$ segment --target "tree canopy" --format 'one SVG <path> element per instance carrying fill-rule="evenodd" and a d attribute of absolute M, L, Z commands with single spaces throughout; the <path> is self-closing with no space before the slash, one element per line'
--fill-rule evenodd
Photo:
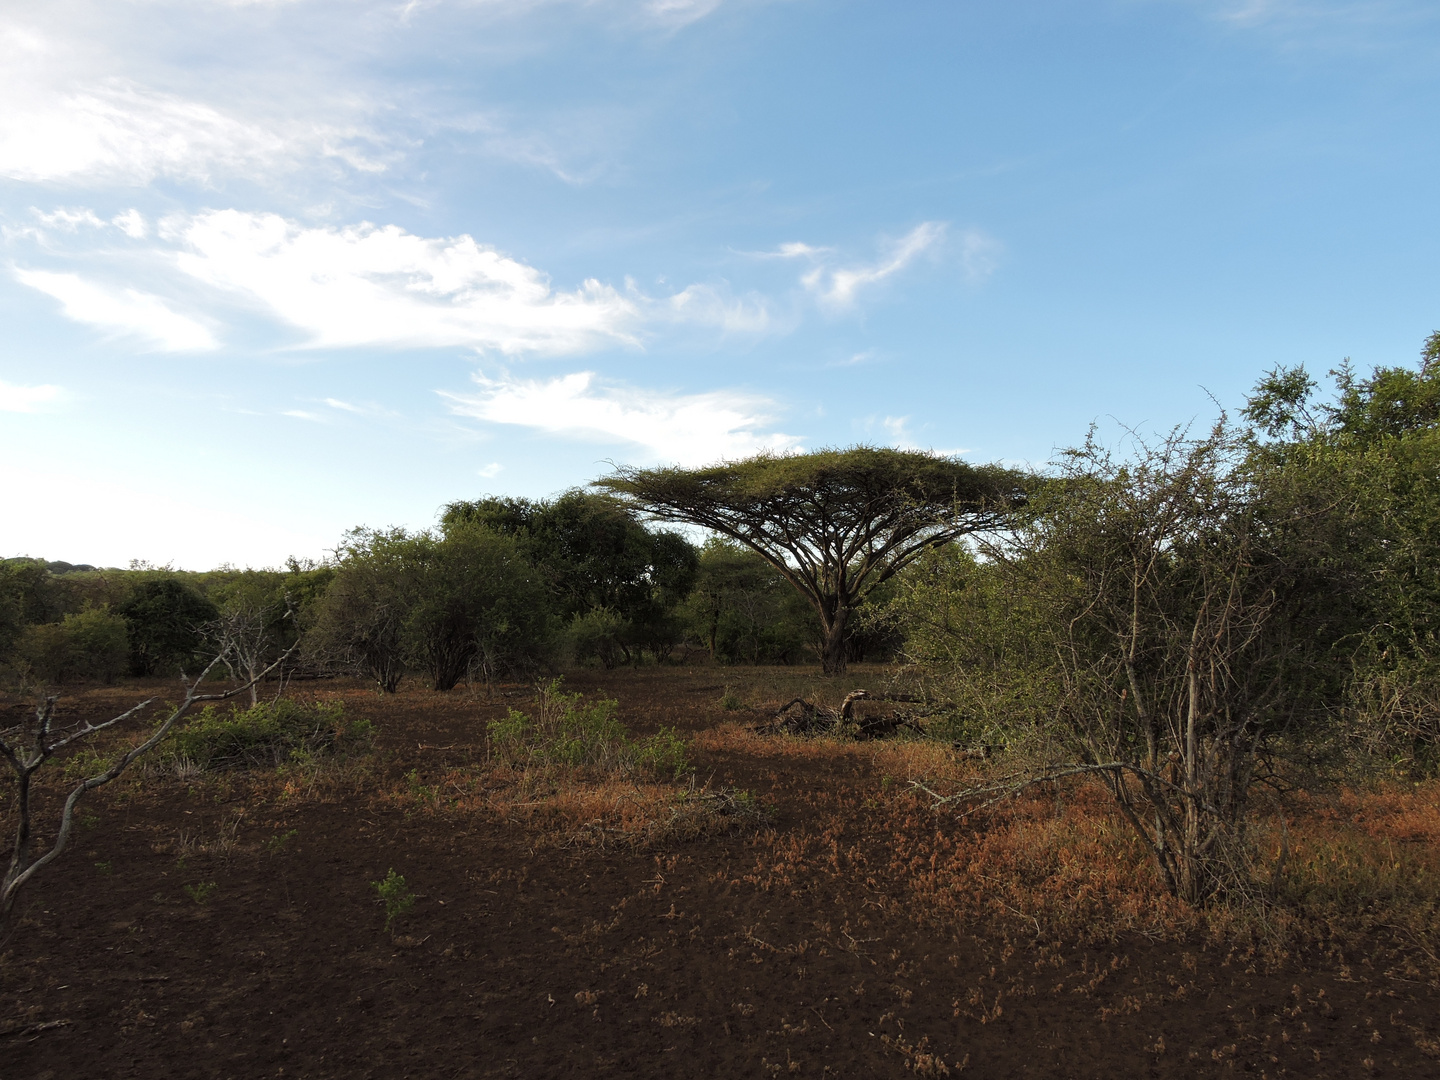
<path fill-rule="evenodd" d="M 622 467 L 595 485 L 655 520 L 695 524 L 745 545 L 759 554 L 809 600 L 819 617 L 823 634 L 822 659 L 827 673 L 844 671 L 848 620 L 865 596 L 928 549 L 1001 524 L 1012 507 L 1023 501 L 1026 479 L 1021 473 L 994 465 L 974 466 L 956 459 L 924 452 L 858 446 L 789 455 L 762 454 L 749 458 L 696 469 Z"/>

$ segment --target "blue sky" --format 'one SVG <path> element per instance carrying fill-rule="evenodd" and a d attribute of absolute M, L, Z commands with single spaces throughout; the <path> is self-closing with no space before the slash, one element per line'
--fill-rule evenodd
<path fill-rule="evenodd" d="M 1411 363 L 1440 318 L 1440 8 L 1407 0 L 1166 0 L 870 3 L 809 0 L 288 0 L 53 0 L 45 5 L 0 1 L 0 552 L 117 565 L 135 558 L 197 569 L 321 556 L 353 524 L 428 526 L 443 502 L 489 492 L 542 496 L 602 475 L 610 462 L 695 464 L 752 452 L 871 442 L 1040 464 L 1095 422 L 1166 427 L 1235 406 L 1268 366 Z"/>

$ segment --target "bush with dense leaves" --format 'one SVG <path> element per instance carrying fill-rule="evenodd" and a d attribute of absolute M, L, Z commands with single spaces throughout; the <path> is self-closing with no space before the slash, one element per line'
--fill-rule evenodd
<path fill-rule="evenodd" d="M 68 614 L 59 622 L 30 625 L 21 635 L 17 650 L 23 662 L 28 663 L 31 674 L 42 682 L 55 683 L 78 681 L 112 682 L 125 671 L 130 659 L 127 625 L 125 620 L 102 609 L 91 609 L 78 613 Z"/>
<path fill-rule="evenodd" d="M 172 761 L 187 761 L 202 770 L 216 770 L 276 767 L 287 762 L 369 747 L 374 729 L 368 720 L 347 717 L 342 701 L 308 703 L 282 699 L 245 708 L 234 707 L 224 710 L 209 705 L 171 739 L 165 756 Z"/>

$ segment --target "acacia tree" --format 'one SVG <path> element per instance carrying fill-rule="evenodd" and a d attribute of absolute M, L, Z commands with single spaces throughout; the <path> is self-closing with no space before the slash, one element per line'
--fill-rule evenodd
<path fill-rule="evenodd" d="M 874 589 L 929 549 L 1002 524 L 1011 508 L 1024 501 L 1024 476 L 998 466 L 972 466 L 956 459 L 924 452 L 859 446 L 783 456 L 769 453 L 698 469 L 623 467 L 595 484 L 653 519 L 697 525 L 734 540 L 757 552 L 812 604 L 821 622 L 823 668 L 828 675 L 845 671 L 849 617 Z"/>

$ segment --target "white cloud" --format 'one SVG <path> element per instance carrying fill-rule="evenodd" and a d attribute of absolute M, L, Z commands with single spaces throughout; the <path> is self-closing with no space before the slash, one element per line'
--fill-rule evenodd
<path fill-rule="evenodd" d="M 719 289 L 711 285 L 698 284 L 690 286 L 668 298 L 664 304 L 675 321 L 718 327 L 727 332 L 759 334 L 766 332 L 773 325 L 768 303 L 764 298 L 754 294 L 738 299 L 729 298 Z"/>
<path fill-rule="evenodd" d="M 137 209 L 131 208 L 111 219 L 111 223 L 132 239 L 144 239 L 148 234 L 148 226 L 144 218 Z"/>
<path fill-rule="evenodd" d="M 456 413 L 491 422 L 518 425 L 572 438 L 642 447 L 651 459 L 691 466 L 748 455 L 759 450 L 783 451 L 799 444 L 799 437 L 762 431 L 770 423 L 775 404 L 763 398 L 732 391 L 717 391 L 695 394 L 671 394 L 640 389 L 598 385 L 594 372 L 580 372 L 546 380 L 492 379 L 476 374 L 479 392 L 472 395 L 445 394 Z"/>
<path fill-rule="evenodd" d="M 780 244 L 778 248 L 772 251 L 750 251 L 741 253 L 755 258 L 768 259 L 818 258 L 833 252 L 834 248 L 813 246 L 802 242 L 794 241 Z"/>
<path fill-rule="evenodd" d="M 907 450 L 920 449 L 909 430 L 910 416 L 887 416 L 880 422 L 888 435 L 890 444 L 898 449 Z"/>
<path fill-rule="evenodd" d="M 493 478 L 501 472 L 504 467 L 499 463 L 493 462 L 477 469 L 477 473 L 480 477 L 488 479 Z"/>
<path fill-rule="evenodd" d="M 80 227 L 103 228 L 105 224 L 93 211 L 87 208 L 58 208 L 52 212 L 46 213 L 32 207 L 31 212 L 42 224 L 68 232 L 77 232 Z"/>
<path fill-rule="evenodd" d="M 0 412 L 31 413 L 39 411 L 39 407 L 56 401 L 60 398 L 62 392 L 60 387 L 48 384 L 32 386 L 22 386 L 0 381 Z"/>
<path fill-rule="evenodd" d="M 924 222 L 895 243 L 886 257 L 871 265 L 836 269 L 817 267 L 804 275 L 800 281 L 826 305 L 837 308 L 849 307 L 854 302 L 857 292 L 864 287 L 882 281 L 903 269 L 943 237 L 946 227 L 942 222 Z"/>
<path fill-rule="evenodd" d="M 704 18 L 721 6 L 723 0 L 650 0 L 644 5 L 646 12 L 661 22 L 672 25 L 686 25 Z"/>
<path fill-rule="evenodd" d="M 135 336 L 164 351 L 188 351 L 212 349 L 218 344 L 208 329 L 196 321 L 173 311 L 158 297 L 129 288 L 115 289 L 87 281 L 72 273 L 17 269 L 14 274 L 20 282 L 58 299 L 67 318 L 117 334 Z"/>
<path fill-rule="evenodd" d="M 118 80 L 63 92 L 42 84 L 21 88 L 13 82 L 0 88 L 8 105 L 0 117 L 0 175 L 19 181 L 75 181 L 146 185 L 160 176 L 207 183 L 218 171 L 258 170 L 273 164 L 286 148 L 285 140 L 272 132 L 224 115 L 208 106 Z"/>
<path fill-rule="evenodd" d="M 163 223 L 163 228 L 188 248 L 176 258 L 181 269 L 204 282 L 242 294 L 308 335 L 311 346 L 475 347 L 509 354 L 573 352 L 605 342 L 634 342 L 637 302 L 592 279 L 573 292 L 555 292 L 542 272 L 464 236 L 437 239 L 414 236 L 395 226 L 358 225 L 345 228 L 307 228 L 276 215 L 224 210 Z"/>
<path fill-rule="evenodd" d="M 12 21 L 0 23 L 0 103 L 0 177 L 27 182 L 106 183 L 141 186 L 162 178 L 207 184 L 224 175 L 266 176 L 315 157 L 337 158 L 362 171 L 383 171 L 388 160 L 361 154 L 356 141 L 373 140 L 373 135 L 347 119 L 324 115 L 297 117 L 292 106 L 275 120 L 243 115 L 185 96 L 156 89 L 117 72 L 123 61 L 107 56 L 82 28 L 70 24 L 51 37 Z"/>
<path fill-rule="evenodd" d="M 284 410 L 281 415 L 293 418 L 314 422 L 323 422 L 322 417 L 313 412 L 302 410 Z"/>

